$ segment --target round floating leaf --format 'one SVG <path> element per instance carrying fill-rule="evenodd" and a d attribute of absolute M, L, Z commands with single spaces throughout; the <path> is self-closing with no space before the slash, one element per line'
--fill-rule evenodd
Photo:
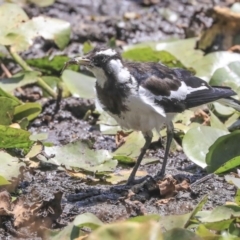
<path fill-rule="evenodd" d="M 200 166 L 203 168 L 207 166 L 207 165 L 206 161 L 205 163 L 206 155 L 208 152 L 209 147 L 220 137 L 224 135 L 228 134 L 228 132 L 223 130 L 211 127 L 203 126 L 199 126 L 195 128 L 192 128 L 187 132 L 183 138 L 183 144 L 182 142 L 184 152 L 191 161 Z"/>
<path fill-rule="evenodd" d="M 16 121 L 20 121 L 25 118 L 27 118 L 29 122 L 30 121 L 37 117 L 41 112 L 42 110 L 42 108 L 40 104 L 35 102 L 36 103 L 26 103 L 16 107 L 14 113 L 14 120 Z"/>
<path fill-rule="evenodd" d="M 240 132 L 239 130 L 223 136 L 219 138 L 212 144 L 206 157 L 206 162 L 208 166 L 207 168 L 208 172 L 213 172 L 219 168 L 221 166 L 231 159 L 240 156 Z M 235 161 L 238 159 L 236 159 L 229 163 L 230 165 L 237 162 Z M 221 168 L 223 170 L 224 168 L 225 167 Z"/>
<path fill-rule="evenodd" d="M 18 104 L 19 103 L 14 100 L 6 97 L 0 97 L 0 125 L 10 125 L 12 122 L 14 111 L 15 108 Z"/>
<path fill-rule="evenodd" d="M 4 91 L 9 92 L 13 92 L 16 88 L 20 87 L 37 82 L 40 73 L 35 71 L 28 72 L 26 71 L 27 72 L 22 72 L 17 74 L 10 78 L 5 78 L 1 79 L 0 84 L 0 86 Z"/>
<path fill-rule="evenodd" d="M 202 238 L 198 236 L 194 233 L 191 231 L 184 229 L 179 228 L 175 228 L 173 229 L 168 231 L 163 234 L 164 240 L 174 240 L 178 239 L 191 240 L 202 240 Z"/>
<path fill-rule="evenodd" d="M 41 16 L 33 18 L 30 21 L 27 16 L 21 8 L 21 7 L 16 4 L 5 3 L 0 6 L 1 23 L 0 26 L 1 30 L 0 37 L 0 44 L 5 45 L 11 45 L 15 51 L 22 51 L 27 50 L 29 46 L 33 44 L 34 38 L 41 36 L 46 39 L 53 40 L 60 49 L 62 49 L 66 46 L 69 41 L 70 35 L 70 23 L 62 20 L 46 17 Z"/>
<path fill-rule="evenodd" d="M 130 170 L 125 170 L 115 171 L 115 172 L 108 175 L 106 179 L 106 181 L 112 184 L 116 184 L 127 181 L 132 171 L 132 169 Z M 136 176 L 137 177 L 143 177 L 147 175 L 147 172 L 143 171 L 137 171 Z"/>
<path fill-rule="evenodd" d="M 214 108 L 214 112 L 217 116 L 225 118 L 227 118 L 234 114 L 235 111 L 236 110 L 230 107 L 227 107 L 217 102 L 214 102 L 213 104 Z"/>
<path fill-rule="evenodd" d="M 16 184 L 21 173 L 20 172 L 20 168 L 26 165 L 18 160 L 20 159 L 11 156 L 11 155 L 5 152 L 1 151 L 0 152 L 1 165 L 0 172 L 0 185 L 6 185 L 7 183 L 12 184 L 12 187 L 16 186 Z"/>
<path fill-rule="evenodd" d="M 45 152 L 49 155 L 53 154 L 56 156 L 47 161 L 57 165 L 64 165 L 67 169 L 76 168 L 82 169 L 89 172 L 99 172 L 97 173 L 107 172 L 115 170 L 117 164 L 117 160 L 111 160 L 111 154 L 106 150 L 96 150 L 89 149 L 88 145 L 85 142 L 80 141 L 71 143 L 64 146 L 60 146 L 48 147 L 45 148 Z"/>
<path fill-rule="evenodd" d="M 110 224 L 104 225 L 100 227 L 89 235 L 88 240 L 95 240 L 99 239 L 110 240 L 128 239 L 135 240 L 144 239 L 163 240 L 162 234 L 161 231 L 159 224 L 153 221 L 150 221 L 142 223 L 132 222 L 121 222 Z"/>
<path fill-rule="evenodd" d="M 236 62 L 231 62 L 231 63 L 220 68 L 215 71 L 209 83 L 214 86 L 214 85 L 223 86 L 229 86 L 232 87 L 232 82 L 236 87 L 235 91 L 240 85 L 240 61 L 234 61 Z M 231 86 L 230 85 L 231 83 Z"/>
<path fill-rule="evenodd" d="M 145 142 L 145 140 L 141 132 L 137 132 L 135 131 L 128 135 L 124 144 L 117 149 L 113 154 L 114 155 L 114 159 L 116 159 L 123 163 L 134 163 L 136 158 L 138 157 Z M 154 141 L 158 140 L 159 136 L 156 132 L 154 132 L 154 136 L 152 141 Z"/>
<path fill-rule="evenodd" d="M 196 42 L 197 38 L 188 38 L 190 39 L 185 39 L 172 41 L 168 42 L 161 42 L 156 44 L 156 50 L 159 51 L 166 51 L 170 53 L 171 54 L 182 63 L 185 67 L 190 68 L 194 68 L 195 66 L 195 62 L 203 58 L 203 52 L 195 49 Z"/>
<path fill-rule="evenodd" d="M 95 78 L 76 72 L 69 70 L 65 70 L 62 75 L 62 79 L 63 81 L 67 86 L 72 95 L 83 98 L 92 99 L 90 98 L 95 98 L 95 90 L 94 92 L 95 86 L 95 82 L 96 82 Z"/>
<path fill-rule="evenodd" d="M 102 221 L 99 220 L 96 216 L 91 213 L 85 213 L 80 215 L 79 215 L 75 218 L 73 222 L 74 226 L 81 228 L 83 227 L 87 227 L 92 229 L 92 230 L 96 229 L 101 226 L 103 225 Z"/>
<path fill-rule="evenodd" d="M 239 61 L 240 61 L 240 54 L 224 51 L 221 52 L 214 52 L 206 55 L 196 62 L 194 62 L 195 67 L 194 65 L 193 67 L 196 71 L 196 75 L 199 77 L 200 77 L 209 82 L 211 78 L 216 70 L 223 67 L 232 62 Z M 221 84 L 216 84 L 219 85 Z"/>

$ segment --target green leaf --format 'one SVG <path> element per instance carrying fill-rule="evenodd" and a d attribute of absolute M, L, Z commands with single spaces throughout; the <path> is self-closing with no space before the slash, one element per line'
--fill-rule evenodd
<path fill-rule="evenodd" d="M 25 165 L 24 163 L 20 162 L 17 158 L 13 157 L 9 154 L 5 152 L 1 151 L 0 152 L 1 165 L 0 172 L 0 185 L 4 185 L 8 184 L 8 186 L 11 182 L 11 186 L 13 189 L 16 185 L 19 179 L 20 174 L 20 168 L 24 167 Z"/>
<path fill-rule="evenodd" d="M 38 78 L 40 73 L 38 72 L 33 71 L 29 72 L 25 71 L 27 72 L 22 72 L 17 74 L 10 78 L 6 78 L 1 79 L 0 86 L 4 91 L 9 92 L 13 92 L 16 88 L 24 86 L 28 84 L 31 84 L 37 82 Z"/>
<path fill-rule="evenodd" d="M 196 75 L 201 78 L 209 82 L 211 78 L 216 70 L 223 67 L 232 62 L 239 61 L 240 61 L 240 56 L 239 54 L 226 51 L 222 51 L 220 52 L 216 52 L 210 53 L 206 55 L 197 61 L 195 62 L 193 67 L 196 71 Z M 216 84 L 219 85 L 221 84 Z"/>
<path fill-rule="evenodd" d="M 27 59 L 26 62 L 31 66 L 37 69 L 43 73 L 43 74 L 52 75 L 58 75 L 61 71 L 64 64 L 66 62 L 69 60 L 69 57 L 60 55 L 59 56 L 55 56 L 52 58 L 47 57 L 31 59 Z M 78 71 L 79 67 L 80 66 L 74 65 L 69 65 L 68 69 L 75 70 L 73 71 Z"/>
<path fill-rule="evenodd" d="M 48 133 L 42 132 L 44 133 L 39 133 L 30 135 L 29 139 L 33 141 L 40 141 L 47 140 L 48 136 Z"/>
<path fill-rule="evenodd" d="M 218 206 L 212 210 L 212 212 L 205 217 L 200 218 L 199 220 L 203 223 L 211 223 L 220 222 L 225 220 L 229 220 L 235 218 L 240 217 L 240 206 L 230 205 L 226 205 L 222 206 Z"/>
<path fill-rule="evenodd" d="M 0 175 L 0 188 L 2 186 L 11 184 L 7 179 Z M 1 152 L 0 154 L 1 156 Z"/>
<path fill-rule="evenodd" d="M 99 220 L 96 216 L 91 213 L 88 212 L 77 216 L 74 220 L 73 222 L 74 226 L 81 228 L 84 227 L 88 227 L 94 230 L 103 225 L 102 221 Z"/>
<path fill-rule="evenodd" d="M 168 42 L 164 41 L 156 44 L 155 49 L 158 51 L 166 51 L 170 53 L 171 54 L 182 63 L 185 67 L 190 68 L 194 68 L 195 70 L 196 64 L 194 63 L 203 58 L 203 52 L 195 49 L 196 42 L 197 38 L 190 38 L 188 39 L 184 39 L 172 41 Z"/>
<path fill-rule="evenodd" d="M 128 179 L 132 171 L 132 169 L 128 170 L 124 170 L 116 171 L 110 174 L 108 174 L 105 180 L 106 180 L 106 182 L 113 184 L 118 184 L 124 182 L 126 182 Z M 140 171 L 140 170 L 136 172 L 136 177 L 143 177 L 147 175 L 147 172 L 143 171 Z"/>
<path fill-rule="evenodd" d="M 207 164 L 205 160 L 208 152 L 209 147 L 220 137 L 224 135 L 228 134 L 228 132 L 223 130 L 211 127 L 203 126 L 199 126 L 197 127 L 191 128 L 185 135 L 183 138 L 183 142 L 182 143 L 184 152 L 191 161 L 200 166 L 203 168 L 207 166 Z"/>
<path fill-rule="evenodd" d="M 29 149 L 31 146 L 33 142 L 29 140 L 30 133 L 27 131 L 20 129 L 13 128 L 5 126 L 0 125 L 0 148 L 16 148 Z"/>
<path fill-rule="evenodd" d="M 229 171 L 230 170 L 239 166 L 240 166 L 240 156 L 236 157 L 234 157 L 234 158 L 228 161 L 222 165 L 216 170 L 215 171 L 214 173 L 218 174 Z"/>
<path fill-rule="evenodd" d="M 191 231 L 184 229 L 179 228 L 175 228 L 173 229 L 168 231 L 163 234 L 164 240 L 175 240 L 179 239 L 190 240 L 202 240 L 202 238 L 201 238 Z"/>
<path fill-rule="evenodd" d="M 83 53 L 86 54 L 92 50 L 94 48 L 90 41 L 86 41 L 85 43 L 84 41 L 83 48 Z"/>
<path fill-rule="evenodd" d="M 184 65 L 178 60 L 170 53 L 166 51 L 157 51 L 148 46 L 142 47 L 138 47 L 138 46 L 134 48 L 132 48 L 130 49 L 124 52 L 123 51 L 122 57 L 125 59 L 134 61 L 149 62 L 157 62 L 161 61 L 164 64 L 171 67 L 177 67 L 184 68 Z"/>
<path fill-rule="evenodd" d="M 227 118 L 234 114 L 235 111 L 236 110 L 230 107 L 227 107 L 217 102 L 214 102 L 213 104 L 214 108 L 214 112 L 218 117 Z"/>
<path fill-rule="evenodd" d="M 150 221 L 142 223 L 132 222 L 121 222 L 103 225 L 89 235 L 88 240 L 103 240 L 101 239 L 108 240 L 113 240 L 126 239 L 137 240 L 144 239 L 163 240 L 161 230 L 159 224 L 153 221 Z"/>
<path fill-rule="evenodd" d="M 69 90 L 72 94 L 73 95 L 78 97 L 90 99 L 95 98 L 95 93 L 94 88 L 95 90 L 95 78 L 79 73 L 69 70 L 65 70 L 62 75 L 62 79 L 63 81 L 67 86 Z"/>
<path fill-rule="evenodd" d="M 132 163 L 136 161 L 134 160 L 138 157 L 145 142 L 145 140 L 141 132 L 137 132 L 135 131 L 133 132 L 127 136 L 125 143 L 121 146 L 113 153 L 114 159 L 116 159 L 122 162 L 123 163 Z M 154 141 L 158 140 L 159 136 L 155 133 L 152 141 Z"/>
<path fill-rule="evenodd" d="M 0 112 L 0 125 L 10 125 L 12 122 L 15 106 L 19 104 L 14 100 L 6 97 L 0 97 L 0 107 L 1 105 Z"/>
<path fill-rule="evenodd" d="M 209 83 L 210 85 L 217 86 L 215 85 L 222 86 L 228 86 L 230 87 L 237 86 L 233 89 L 236 90 L 240 85 L 240 61 L 234 61 L 216 70 L 213 75 Z"/>
<path fill-rule="evenodd" d="M 185 228 L 187 225 L 192 215 L 192 213 L 185 213 L 187 214 L 175 215 L 170 215 L 161 217 L 160 222 L 161 227 L 166 230 L 170 230 L 176 228 Z"/>
<path fill-rule="evenodd" d="M 19 104 L 17 105 L 21 104 L 21 101 L 17 98 L 12 95 L 12 94 L 5 92 L 1 87 L 0 90 L 0 97 L 6 97 L 13 100 L 18 104 L 15 105 Z M 2 82 L 2 79 L 1 80 Z"/>
<path fill-rule="evenodd" d="M 240 156 L 240 150 L 239 146 L 240 138 L 240 130 L 228 134 L 220 137 L 219 137 L 210 147 L 206 157 L 206 162 L 208 166 L 207 168 L 208 172 L 213 172 L 217 170 L 220 166 L 222 166 L 222 168 L 217 172 L 219 173 L 226 168 L 227 168 L 231 165 L 234 165 L 238 159 L 233 160 L 227 165 L 223 166 L 222 165 L 224 164 L 231 159 L 236 158 L 234 157 Z"/>
<path fill-rule="evenodd" d="M 16 107 L 14 113 L 14 120 L 16 121 L 20 121 L 25 118 L 27 118 L 29 122 L 30 121 L 37 117 L 41 112 L 42 110 L 42 108 L 40 104 L 36 102 L 34 103 L 32 103 L 28 102 L 30 103 L 25 103 L 21 105 Z"/>
<path fill-rule="evenodd" d="M 82 169 L 86 171 L 92 172 L 96 172 L 100 173 L 103 172 L 107 172 L 115 170 L 117 164 L 117 160 L 111 160 L 111 154 L 106 150 L 101 150 L 95 151 L 89 148 L 85 142 L 79 141 L 77 142 L 71 143 L 64 146 L 46 147 L 45 151 L 48 155 L 55 154 L 55 157 L 47 161 L 60 166 L 60 165 L 64 164 L 66 168 L 71 169 L 72 167 Z"/>
<path fill-rule="evenodd" d="M 236 205 L 237 203 L 240 207 L 240 189 L 237 189 L 236 196 L 235 195 L 235 199 Z"/>
<path fill-rule="evenodd" d="M 223 124 L 220 120 L 214 113 L 210 111 L 210 123 L 211 127 L 221 129 L 225 131 L 228 131 L 227 127 Z"/>
<path fill-rule="evenodd" d="M 155 221 L 159 221 L 161 217 L 159 216 L 161 215 L 153 214 L 149 214 L 151 215 L 147 215 L 134 217 L 127 219 L 128 222 L 132 222 L 143 223 L 151 220 Z"/>
<path fill-rule="evenodd" d="M 225 220 L 218 221 L 206 223 L 205 222 L 204 226 L 209 229 L 217 231 L 221 231 L 229 228 L 229 227 L 234 220 L 235 219 L 229 219 Z"/>
<path fill-rule="evenodd" d="M 68 44 L 70 37 L 70 23 L 62 20 L 41 16 L 36 17 L 29 20 L 27 16 L 23 11 L 17 4 L 13 4 L 5 3 L 0 6 L 0 10 L 1 22 L 0 26 L 1 30 L 0 37 L 0 44 L 5 45 L 11 45 L 15 51 L 22 51 L 27 50 L 29 46 L 33 45 L 33 39 L 39 36 L 49 40 L 53 40 L 60 49 L 62 49 Z"/>

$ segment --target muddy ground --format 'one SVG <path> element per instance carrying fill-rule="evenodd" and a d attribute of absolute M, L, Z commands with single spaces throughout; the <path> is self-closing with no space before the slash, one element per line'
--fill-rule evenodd
<path fill-rule="evenodd" d="M 92 1 L 86 0 L 57 0 L 55 4 L 46 8 L 40 8 L 34 5 L 28 5 L 24 8 L 30 17 L 42 14 L 71 21 L 73 31 L 70 44 L 63 52 L 70 57 L 80 52 L 85 41 L 90 40 L 95 43 L 103 44 L 109 41 L 112 37 L 116 37 L 118 44 L 133 43 L 149 40 L 160 40 L 172 37 L 182 38 L 198 34 L 203 24 L 210 24 L 210 20 L 202 14 L 197 17 L 198 21 L 191 24 L 191 32 L 188 28 L 193 15 L 202 8 L 206 9 L 215 5 L 228 5 L 231 1 L 214 1 L 202 0 L 190 1 L 186 0 L 176 1 L 156 1 L 96 0 Z M 177 214 L 190 212 L 203 196 L 208 194 L 208 201 L 204 209 L 211 209 L 228 201 L 232 201 L 235 193 L 234 187 L 226 183 L 222 177 L 214 176 L 202 183 L 192 186 L 192 191 L 181 191 L 171 200 L 165 204 L 156 204 L 161 197 L 149 188 L 148 184 L 139 191 L 128 201 L 126 196 L 128 192 L 124 189 L 104 184 L 95 184 L 90 180 L 86 182 L 71 177 L 64 172 L 57 171 L 25 170 L 17 192 L 26 198 L 26 202 L 33 202 L 35 198 L 47 200 L 53 199 L 56 193 L 63 194 L 54 205 L 61 204 L 62 214 L 54 219 L 52 228 L 60 228 L 71 222 L 78 213 L 91 212 L 104 222 L 111 222 L 147 213 L 156 213 L 162 215 Z M 62 100 L 58 113 L 53 116 L 52 113 L 56 103 L 54 100 L 46 100 L 41 97 L 41 91 L 35 86 L 30 86 L 24 89 L 24 94 L 17 94 L 21 99 L 33 101 L 37 99 L 43 103 L 43 113 L 30 124 L 30 132 L 49 132 L 49 141 L 57 145 L 61 145 L 81 139 L 90 139 L 94 144 L 94 148 L 113 150 L 117 148 L 114 137 L 102 135 L 95 124 L 96 120 L 93 116 L 86 121 L 82 119 L 86 110 L 95 108 L 93 102 L 75 98 L 69 98 Z M 181 176 L 188 179 L 192 182 L 199 179 L 207 173 L 192 164 L 181 151 L 170 154 L 166 173 Z M 51 54 L 63 54 L 50 42 L 38 38 L 32 48 L 22 55 L 27 58 L 36 58 Z M 40 239 L 35 232 L 29 233 L 28 227 L 21 229 L 21 234 L 13 230 L 10 223 L 6 221 L 5 228 L 0 234 L 0 239 L 17 239 L 28 236 L 28 239 Z M 159 6 L 175 12 L 177 21 L 167 20 L 159 16 Z M 161 141 L 152 145 L 149 155 L 157 156 L 161 161 L 164 151 Z M 160 163 L 142 166 L 140 170 L 146 170 L 150 175 L 154 175 L 160 167 Z M 128 23 L 122 24 L 125 12 L 135 12 L 140 16 L 136 19 L 129 19 Z M 119 166 L 118 170 L 127 166 Z M 189 167 L 188 172 L 184 170 Z"/>

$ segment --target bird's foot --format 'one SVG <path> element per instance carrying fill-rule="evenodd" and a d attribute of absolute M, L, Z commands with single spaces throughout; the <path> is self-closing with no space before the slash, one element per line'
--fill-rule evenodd
<path fill-rule="evenodd" d="M 155 176 L 154 178 L 156 181 L 163 180 L 163 179 L 165 176 L 165 171 L 159 171 Z"/>

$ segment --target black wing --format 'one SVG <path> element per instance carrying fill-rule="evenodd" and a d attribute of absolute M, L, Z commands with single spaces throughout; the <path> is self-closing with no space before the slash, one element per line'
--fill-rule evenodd
<path fill-rule="evenodd" d="M 199 106 L 208 103 L 215 101 L 222 98 L 227 98 L 236 94 L 231 88 L 225 87 L 212 87 L 203 80 L 197 77 L 193 76 L 191 72 L 183 69 L 173 68 L 171 69 L 164 65 L 157 63 L 128 63 L 127 66 L 131 73 L 135 78 L 140 86 L 146 89 L 156 96 L 155 103 L 160 105 L 164 108 L 165 112 L 181 112 L 186 109 Z M 185 86 L 186 84 L 185 93 L 182 87 L 185 82 Z"/>

